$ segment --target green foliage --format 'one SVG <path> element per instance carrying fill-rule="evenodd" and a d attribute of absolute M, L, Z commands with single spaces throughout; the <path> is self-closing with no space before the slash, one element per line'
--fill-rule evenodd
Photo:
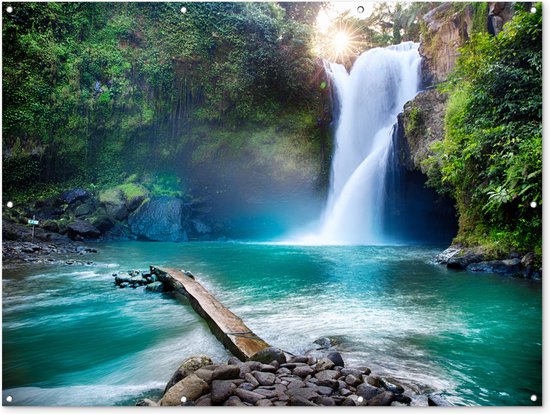
<path fill-rule="evenodd" d="M 537 4 L 537 14 L 518 10 L 515 16 L 498 36 L 492 37 L 485 33 L 475 33 L 470 43 L 463 48 L 457 66 L 448 83 L 442 87 L 450 94 L 445 121 L 446 140 L 433 145 L 434 156 L 426 161 L 431 184 L 441 191 L 451 192 L 456 198 L 460 216 L 459 240 L 468 243 L 498 243 L 502 247 L 523 250 L 540 251 L 542 240 L 542 110 L 542 5 Z M 538 204 L 536 208 L 529 207 L 532 200 Z"/>

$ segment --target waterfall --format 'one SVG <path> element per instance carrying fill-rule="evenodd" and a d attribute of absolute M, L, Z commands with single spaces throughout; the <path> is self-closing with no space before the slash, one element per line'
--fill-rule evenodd
<path fill-rule="evenodd" d="M 335 150 L 332 163 L 330 187 L 326 205 L 317 234 L 308 237 L 309 242 L 320 244 L 378 244 L 386 242 L 383 226 L 385 195 L 385 180 L 392 148 L 392 137 L 399 112 L 403 109 L 404 104 L 416 95 L 420 81 L 420 57 L 417 43 L 407 42 L 385 48 L 376 48 L 363 53 L 355 62 L 349 74 L 343 65 L 332 63 L 328 64 L 329 73 L 332 78 L 340 106 L 338 123 L 335 136 Z"/>

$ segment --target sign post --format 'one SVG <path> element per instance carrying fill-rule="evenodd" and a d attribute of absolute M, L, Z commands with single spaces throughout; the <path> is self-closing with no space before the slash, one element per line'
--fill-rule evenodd
<path fill-rule="evenodd" d="M 32 242 L 34 242 L 35 228 L 35 226 L 39 224 L 39 221 L 35 219 L 35 215 L 33 215 L 33 218 L 28 220 L 28 224 L 32 225 Z"/>

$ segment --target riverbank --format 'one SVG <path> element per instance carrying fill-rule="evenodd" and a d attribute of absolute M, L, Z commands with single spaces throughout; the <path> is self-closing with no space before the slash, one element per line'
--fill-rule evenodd
<path fill-rule="evenodd" d="M 416 394 L 413 390 L 401 384 L 394 378 L 377 376 L 367 367 L 347 367 L 340 353 L 323 349 L 323 345 L 331 343 L 326 337 L 315 342 L 316 347 L 304 355 L 291 355 L 275 348 L 271 348 L 261 352 L 259 356 L 245 362 L 233 357 L 226 363 L 213 363 L 212 359 L 205 355 L 192 356 L 184 361 L 170 379 L 160 400 L 142 399 L 136 402 L 136 406 L 418 406 L 428 406 L 449 405 L 444 399 L 437 395 Z"/>

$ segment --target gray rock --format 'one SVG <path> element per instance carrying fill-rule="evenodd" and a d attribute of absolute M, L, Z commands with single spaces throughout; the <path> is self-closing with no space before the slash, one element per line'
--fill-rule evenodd
<path fill-rule="evenodd" d="M 413 407 L 428 407 L 429 405 L 429 401 L 427 396 L 425 395 L 418 395 L 411 399 L 410 406 Z"/>
<path fill-rule="evenodd" d="M 351 374 L 350 374 L 345 377 L 345 383 L 354 387 L 360 384 L 361 384 L 362 381 L 358 378 L 355 376 Z"/>
<path fill-rule="evenodd" d="M 142 406 L 157 407 L 158 405 L 156 402 L 146 398 L 144 399 L 138 400 L 135 405 L 138 406 Z"/>
<path fill-rule="evenodd" d="M 478 263 L 472 263 L 467 266 L 467 270 L 475 272 L 488 272 L 501 274 L 508 275 L 513 275 L 521 273 L 521 261 L 518 257 L 514 259 L 497 260 L 489 261 L 482 261 Z"/>
<path fill-rule="evenodd" d="M 315 372 L 311 367 L 307 366 L 300 366 L 302 367 L 297 367 L 293 370 L 293 374 L 298 376 L 304 378 L 309 375 L 313 374 Z"/>
<path fill-rule="evenodd" d="M 386 391 L 383 392 L 369 399 L 367 404 L 370 406 L 388 406 L 395 400 L 395 396 L 392 392 Z"/>
<path fill-rule="evenodd" d="M 389 377 L 385 378 L 381 378 L 380 381 L 383 387 L 395 394 L 400 394 L 404 392 L 404 388 L 403 387 L 398 381 L 393 378 Z"/>
<path fill-rule="evenodd" d="M 306 387 L 304 388 L 297 388 L 287 389 L 286 394 L 290 397 L 291 401 L 293 397 L 299 396 L 308 400 L 311 400 L 317 397 L 319 397 L 319 395 L 316 390 L 316 389 Z"/>
<path fill-rule="evenodd" d="M 228 399 L 224 404 L 224 406 L 245 406 L 238 396 L 232 396 L 228 398 Z"/>
<path fill-rule="evenodd" d="M 165 406 L 178 406 L 182 404 L 181 399 L 182 397 L 186 397 L 187 401 L 193 401 L 199 398 L 202 394 L 208 390 L 208 384 L 194 374 L 190 374 L 170 388 L 164 395 L 158 405 Z"/>
<path fill-rule="evenodd" d="M 212 364 L 212 360 L 208 356 L 204 355 L 198 355 L 187 358 L 180 366 L 173 375 L 167 384 L 165 389 L 165 393 L 174 385 L 183 379 L 187 376 L 193 373 L 199 369 L 205 366 Z"/>
<path fill-rule="evenodd" d="M 270 399 L 278 396 L 278 393 L 274 390 L 270 390 L 259 388 L 258 388 L 253 391 L 264 396 L 264 398 Z"/>
<path fill-rule="evenodd" d="M 62 193 L 59 198 L 64 202 L 68 204 L 72 204 L 76 202 L 77 201 L 85 201 L 90 198 L 91 198 L 91 193 L 83 189 L 79 188 L 74 188 L 76 189 L 69 190 Z"/>
<path fill-rule="evenodd" d="M 450 404 L 444 399 L 441 396 L 437 395 L 431 395 L 429 396 L 428 397 L 428 402 L 429 406 L 450 406 Z"/>
<path fill-rule="evenodd" d="M 316 365 L 316 370 L 319 371 L 327 370 L 332 369 L 335 365 L 335 363 L 331 360 L 327 358 L 323 358 L 319 360 Z"/>
<path fill-rule="evenodd" d="M 252 384 L 254 387 L 258 387 L 260 384 L 256 378 L 255 376 L 250 373 L 246 373 L 244 376 L 245 381 Z"/>
<path fill-rule="evenodd" d="M 381 386 L 380 378 L 376 377 L 369 376 L 366 380 L 367 383 L 372 386 L 378 388 L 382 387 Z"/>
<path fill-rule="evenodd" d="M 275 381 L 276 376 L 272 373 L 264 372 L 259 372 L 257 371 L 252 374 L 256 378 L 260 385 L 273 385 Z"/>
<path fill-rule="evenodd" d="M 272 362 L 272 361 L 276 361 L 280 364 L 286 364 L 286 357 L 284 353 L 281 349 L 273 347 L 268 347 L 258 352 L 249 359 L 252 361 L 256 361 L 260 362 L 264 364 L 268 364 Z"/>
<path fill-rule="evenodd" d="M 323 406 L 334 406 L 336 405 L 335 401 L 331 398 L 327 396 L 321 396 L 317 398 L 313 401 L 318 405 Z"/>
<path fill-rule="evenodd" d="M 361 377 L 364 373 L 362 370 L 354 368 L 344 368 L 340 371 L 342 375 L 342 376 L 353 375 L 358 378 L 362 378 Z"/>
<path fill-rule="evenodd" d="M 325 337 L 317 339 L 316 340 L 312 342 L 317 345 L 318 345 L 318 348 L 316 349 L 329 349 L 332 345 L 331 340 L 328 338 Z"/>
<path fill-rule="evenodd" d="M 345 388 L 341 388 L 339 391 L 339 394 L 344 397 L 346 397 L 352 394 L 352 393 L 349 389 Z"/>
<path fill-rule="evenodd" d="M 74 212 L 76 217 L 81 217 L 89 215 L 93 212 L 92 206 L 91 206 L 88 204 L 82 204 L 75 208 Z"/>
<path fill-rule="evenodd" d="M 328 370 L 321 371 L 316 374 L 315 375 L 316 378 L 321 381 L 326 380 L 336 380 L 341 376 L 340 372 L 339 372 L 335 370 L 330 370 L 326 369 Z"/>
<path fill-rule="evenodd" d="M 147 285 L 145 289 L 146 291 L 153 292 L 157 293 L 164 292 L 165 288 L 165 285 L 161 282 L 157 282 L 154 282 Z"/>
<path fill-rule="evenodd" d="M 268 399 L 261 399 L 263 400 L 259 400 L 254 404 L 257 406 L 273 406 L 273 402 Z"/>
<path fill-rule="evenodd" d="M 212 378 L 213 370 L 203 367 L 194 372 L 195 375 L 202 379 L 209 384 L 211 384 L 212 380 Z"/>
<path fill-rule="evenodd" d="M 282 367 L 284 368 L 278 368 L 277 373 L 279 375 L 283 375 L 290 374 L 293 372 L 290 369 Z"/>
<path fill-rule="evenodd" d="M 232 365 L 240 365 L 243 363 L 236 357 L 230 357 L 227 363 L 227 364 Z"/>
<path fill-rule="evenodd" d="M 205 394 L 200 397 L 195 401 L 195 405 L 198 406 L 212 406 L 211 394 Z"/>
<path fill-rule="evenodd" d="M 87 221 L 78 220 L 72 223 L 67 226 L 67 236 L 73 240 L 81 240 L 96 239 L 101 236 L 101 232 L 95 227 Z"/>
<path fill-rule="evenodd" d="M 233 392 L 237 387 L 233 382 L 225 380 L 213 380 L 211 388 L 211 400 L 214 405 L 220 405 L 228 399 L 233 393 Z"/>
<path fill-rule="evenodd" d="M 340 353 L 338 352 L 330 352 L 327 356 L 327 358 L 333 362 L 336 366 L 344 367 L 344 361 Z"/>
<path fill-rule="evenodd" d="M 295 362 L 300 363 L 308 363 L 309 357 L 307 356 L 294 356 L 290 358 L 289 362 L 291 363 Z"/>
<path fill-rule="evenodd" d="M 212 380 L 219 380 L 238 379 L 240 375 L 240 370 L 239 366 L 233 365 L 221 365 L 214 370 L 212 374 Z"/>
<path fill-rule="evenodd" d="M 357 395 L 363 397 L 364 400 L 367 401 L 371 399 L 375 396 L 383 392 L 383 390 L 379 388 L 377 388 L 369 384 L 367 384 L 363 383 L 358 386 L 356 391 Z"/>
<path fill-rule="evenodd" d="M 189 213 L 185 207 L 181 199 L 173 197 L 159 197 L 144 203 L 134 212 L 129 217 L 128 221 L 132 233 L 141 239 L 156 241 L 172 241 L 176 242 L 187 241 L 188 237 L 186 229 L 187 220 Z"/>
<path fill-rule="evenodd" d="M 245 382 L 238 386 L 240 387 L 237 388 L 241 388 L 245 390 L 250 391 L 254 390 L 256 387 L 256 386 L 249 382 Z"/>
<path fill-rule="evenodd" d="M 264 397 L 264 396 L 255 392 L 251 391 L 248 391 L 242 388 L 237 388 L 235 391 L 235 395 L 241 399 L 241 401 L 249 403 L 253 405 L 258 401 L 265 398 Z"/>
<path fill-rule="evenodd" d="M 316 404 L 300 396 L 290 397 L 290 405 L 293 406 L 316 406 Z"/>
<path fill-rule="evenodd" d="M 329 396 L 333 393 L 333 389 L 329 387 L 323 386 L 318 386 L 317 391 L 320 395 Z"/>
<path fill-rule="evenodd" d="M 259 368 L 258 366 L 258 371 L 264 372 L 275 373 L 277 370 L 277 368 L 272 365 L 268 364 L 260 364 Z"/>
<path fill-rule="evenodd" d="M 343 401 L 341 405 L 342 406 L 356 406 L 356 402 L 350 397 L 346 397 Z"/>

